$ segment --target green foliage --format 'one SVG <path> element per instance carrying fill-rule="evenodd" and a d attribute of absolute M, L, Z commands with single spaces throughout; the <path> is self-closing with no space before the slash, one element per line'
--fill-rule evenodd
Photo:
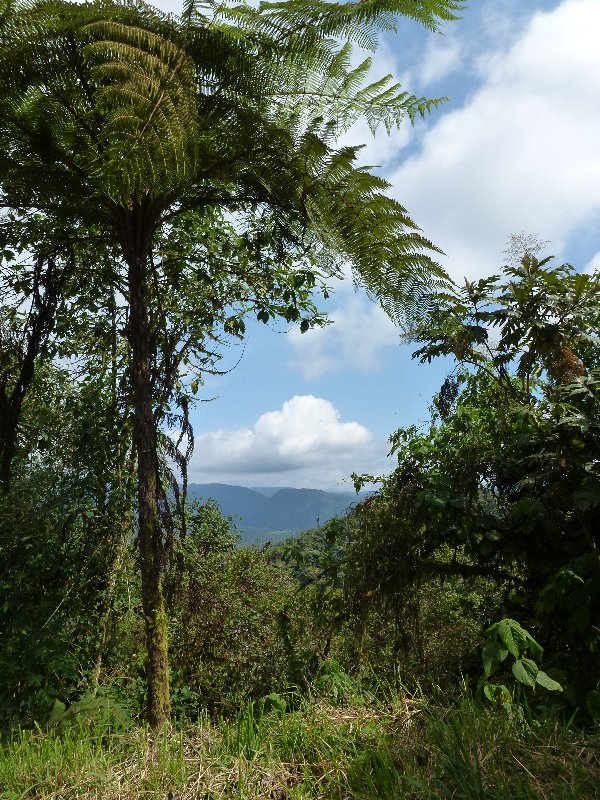
<path fill-rule="evenodd" d="M 173 566 L 167 592 L 170 617 L 171 659 L 174 710 L 184 716 L 197 716 L 201 709 L 228 711 L 247 699 L 255 699 L 286 686 L 287 676 L 284 652 L 278 631 L 277 615 L 291 587 L 285 571 L 273 567 L 264 554 L 256 550 L 236 547 L 236 538 L 216 507 L 210 503 L 195 507 L 190 516 L 187 535 L 176 542 L 173 558 Z"/>
<path fill-rule="evenodd" d="M 192 3 L 180 19 L 141 4 L 10 3 L 1 25 L 0 72 L 6 89 L 1 137 L 6 146 L 1 173 L 5 202 L 19 214 L 25 207 L 78 220 L 79 224 L 98 226 L 130 256 L 125 221 L 132 208 L 139 206 L 143 213 L 147 249 L 153 236 L 180 214 L 222 207 L 233 213 L 260 207 L 262 218 L 273 220 L 277 240 L 288 247 L 316 251 L 321 259 L 351 260 L 356 278 L 395 314 L 417 310 L 429 288 L 445 278 L 428 254 L 434 247 L 421 235 L 403 207 L 383 193 L 387 183 L 354 164 L 357 148 L 335 148 L 335 139 L 362 116 L 374 131 L 381 122 L 389 129 L 407 116 L 426 113 L 436 102 L 414 97 L 386 78 L 365 86 L 370 60 L 352 68 L 350 42 L 337 43 L 330 37 L 349 37 L 364 45 L 368 29 L 391 25 L 395 15 L 409 14 L 433 29 L 461 4 L 438 1 L 425 4 L 367 4 L 291 3 L 215 7 L 208 13 Z M 26 66 L 18 79 L 12 66 L 19 60 Z"/>
<path fill-rule="evenodd" d="M 540 669 L 534 660 L 542 656 L 544 650 L 519 623 L 511 619 L 503 619 L 486 630 L 486 643 L 482 652 L 484 675 L 479 684 L 479 690 L 488 700 L 510 705 L 511 701 L 511 694 L 505 685 L 488 680 L 496 675 L 501 665 L 509 655 L 514 659 L 511 664 L 512 675 L 520 685 L 534 689 L 538 686 L 553 692 L 562 692 L 562 686 L 545 672 Z"/>
<path fill-rule="evenodd" d="M 288 562 L 303 589 L 287 606 L 281 621 L 290 659 L 301 684 L 318 674 L 318 664 L 333 656 L 349 673 L 367 675 L 370 667 L 394 682 L 437 685 L 462 670 L 474 676 L 479 670 L 473 654 L 482 647 L 481 629 L 487 629 L 481 690 L 488 698 L 512 704 L 513 696 L 498 678 L 508 663 L 516 686 L 560 695 L 561 703 L 597 715 L 599 576 L 596 475 L 599 407 L 596 402 L 597 338 L 600 319 L 595 278 L 575 275 L 567 266 L 553 268 L 527 252 L 519 265 L 506 267 L 506 280 L 496 277 L 465 287 L 460 298 L 441 295 L 434 327 L 413 332 L 427 342 L 420 357 L 453 353 L 460 363 L 434 400 L 429 428 L 400 430 L 390 440 L 399 466 L 375 494 L 358 504 L 348 517 L 275 549 L 274 555 Z M 539 666 L 542 651 L 534 638 L 508 613 L 536 631 L 552 655 Z M 372 477 L 356 476 L 357 488 Z M 506 618 L 490 628 L 491 621 Z"/>
<path fill-rule="evenodd" d="M 499 605 L 493 582 L 475 576 L 467 582 L 452 565 L 452 551 L 440 552 L 440 567 L 449 567 L 442 581 L 426 574 L 420 583 L 408 581 L 409 569 L 416 569 L 418 554 L 410 553 L 412 539 L 382 539 L 382 529 L 404 531 L 404 522 L 400 516 L 390 519 L 390 498 L 385 489 L 362 503 L 347 518 L 334 520 L 272 549 L 271 557 L 285 562 L 299 584 L 299 589 L 286 604 L 281 620 L 291 671 L 300 686 L 317 679 L 326 663 L 340 663 L 342 670 L 359 679 L 361 687 L 378 686 L 381 680 L 406 686 L 428 685 L 449 687 L 455 685 L 458 674 L 480 643 L 482 626 Z"/>
<path fill-rule="evenodd" d="M 464 698 L 454 707 L 439 706 L 398 693 L 384 704 L 332 706 L 322 700 L 259 711 L 256 705 L 245 705 L 233 719 L 211 722 L 206 719 L 180 729 L 167 727 L 155 733 L 141 726 L 122 734 L 103 735 L 98 728 L 83 725 L 69 726 L 62 732 L 16 731 L 0 745 L 0 796 L 5 800 L 14 800 L 25 792 L 46 800 L 74 791 L 84 800 L 100 797 L 112 800 L 124 795 L 133 800 L 197 794 L 217 800 L 234 797 L 255 800 L 271 795 L 310 800 L 356 796 L 366 800 L 464 798 L 471 800 L 527 800 L 550 797 L 560 800 L 595 797 L 600 776 L 597 736 L 590 731 L 573 730 L 555 721 L 533 727 Z"/>
<path fill-rule="evenodd" d="M 131 509 L 126 500 L 129 476 L 125 464 L 129 445 L 126 429 L 118 425 L 109 403 L 110 387 L 101 371 L 93 381 L 74 383 L 65 370 L 39 364 L 21 411 L 22 430 L 13 467 L 13 487 L 0 497 L 0 668 L 4 677 L 0 689 L 0 725 L 44 720 L 55 699 L 68 702 L 94 683 L 94 667 L 101 662 L 104 652 L 107 618 L 114 599 L 111 587 L 112 576 L 118 571 L 124 537 L 131 529 Z M 112 476 L 112 484 L 107 486 L 106 469 Z"/>
<path fill-rule="evenodd" d="M 102 734 L 127 731 L 132 725 L 132 720 L 127 711 L 105 692 L 88 693 L 67 707 L 59 700 L 55 701 L 47 721 L 48 728 L 63 731 L 68 728 L 78 726 L 97 730 Z"/>
<path fill-rule="evenodd" d="M 56 698 L 70 700 L 85 688 L 100 645 L 100 626 L 108 577 L 106 565 L 112 563 L 112 543 L 103 529 L 95 526 L 97 511 L 85 498 L 57 493 L 47 498 L 11 493 L 3 499 L 0 508 L 0 581 L 2 588 L 2 602 L 0 606 L 0 668 L 3 678 L 0 688 L 0 724 L 4 727 L 19 721 L 44 720 Z"/>
<path fill-rule="evenodd" d="M 352 68 L 350 41 L 374 46 L 376 28 L 390 29 L 396 16 L 406 14 L 434 30 L 462 6 L 454 0 L 350 3 L 296 2 L 239 6 L 188 3 L 179 18 L 135 0 L 79 3 L 56 0 L 7 0 L 0 18 L 0 200 L 18 227 L 36 216 L 39 239 L 69 250 L 69 277 L 78 272 L 72 306 L 102 312 L 111 318 L 112 415 L 132 427 L 138 486 L 138 539 L 147 643 L 148 716 L 157 727 L 168 715 L 168 657 L 163 593 L 164 566 L 173 538 L 172 514 L 168 509 L 168 483 L 179 506 L 178 484 L 166 464 L 173 461 L 184 475 L 193 447 L 188 408 L 206 370 L 213 370 L 221 337 L 245 335 L 244 315 L 252 310 L 263 323 L 277 317 L 300 323 L 302 332 L 323 321 L 310 300 L 314 289 L 348 262 L 354 275 L 394 318 L 414 317 L 427 302 L 429 289 L 445 284 L 445 273 L 431 258 L 436 249 L 421 233 L 404 208 L 385 193 L 388 183 L 356 163 L 357 147 L 338 147 L 339 135 L 361 117 L 374 129 L 427 113 L 437 102 L 418 99 L 387 78 L 364 85 L 370 62 Z M 79 257 L 77 246 L 94 239 L 104 264 L 92 289 L 82 277 L 96 265 Z M 10 459 L 22 409 L 16 405 L 11 432 Z M 181 434 L 175 445 L 163 428 L 179 427 Z M 117 385 L 128 399 L 125 412 L 120 407 Z M 117 309 L 116 296 L 123 296 L 127 309 Z M 21 274 L 12 283 L 21 290 Z"/>
<path fill-rule="evenodd" d="M 334 705 L 343 704 L 355 700 L 359 697 L 359 693 L 353 680 L 347 673 L 343 671 L 339 663 L 334 659 L 326 659 L 321 665 L 313 683 L 313 686 L 316 693 L 325 697 Z"/>
<path fill-rule="evenodd" d="M 567 265 L 555 267 L 526 250 L 519 263 L 506 266 L 503 275 L 467 284 L 453 295 L 441 295 L 430 321 L 412 331 L 412 337 L 425 343 L 415 355 L 425 361 L 439 355 L 453 355 L 459 364 L 434 400 L 430 428 L 400 430 L 390 439 L 399 465 L 375 498 L 356 511 L 365 538 L 358 560 L 374 572 L 370 583 L 393 598 L 399 584 L 414 593 L 428 575 L 454 576 L 462 581 L 479 576 L 495 581 L 500 615 L 511 614 L 536 628 L 553 655 L 553 664 L 572 703 L 584 707 L 586 692 L 594 690 L 600 673 L 596 620 L 599 612 L 597 477 L 599 406 L 596 393 L 600 312 L 597 277 L 577 274 Z M 537 669 L 527 659 L 516 666 L 518 680 L 527 685 L 536 681 Z M 499 616 L 490 605 L 488 620 Z"/>
<path fill-rule="evenodd" d="M 378 798 L 382 800 L 386 798 L 400 797 L 404 795 L 403 787 L 404 781 L 394 761 L 392 753 L 385 747 L 372 747 L 359 751 L 350 762 L 348 772 L 348 782 L 350 789 L 362 796 L 366 796 L 373 799 Z"/>

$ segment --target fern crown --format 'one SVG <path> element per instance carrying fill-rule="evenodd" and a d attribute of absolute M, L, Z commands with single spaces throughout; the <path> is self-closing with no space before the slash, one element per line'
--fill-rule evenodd
<path fill-rule="evenodd" d="M 5 89 L 0 126 L 0 175 L 4 205 L 19 209 L 33 209 L 112 226 L 133 210 L 143 207 L 147 224 L 157 229 L 163 220 L 190 209 L 221 205 L 234 212 L 243 206 L 264 207 L 273 216 L 283 239 L 297 242 L 308 237 L 324 256 L 351 263 L 356 280 L 380 298 L 393 317 L 421 300 L 444 276 L 429 254 L 436 249 L 420 233 L 404 208 L 386 194 L 387 184 L 370 171 L 356 166 L 357 148 L 338 148 L 337 139 L 362 117 L 374 132 L 381 124 L 389 131 L 407 118 L 424 115 L 440 102 L 412 96 L 389 76 L 369 84 L 370 57 L 352 67 L 352 46 L 374 49 L 379 31 L 393 29 L 398 15 L 410 16 L 434 31 L 461 11 L 457 0 L 364 0 L 345 4 L 306 0 L 264 3 L 259 6 L 187 0 L 180 18 L 160 11 L 138 0 L 99 0 L 78 5 L 61 0 L 6 0 L 0 20 L 0 78 Z"/>

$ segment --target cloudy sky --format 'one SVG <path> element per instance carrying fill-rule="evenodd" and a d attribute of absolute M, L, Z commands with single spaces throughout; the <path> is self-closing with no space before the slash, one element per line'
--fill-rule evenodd
<path fill-rule="evenodd" d="M 428 237 L 447 254 L 442 263 L 457 282 L 497 272 L 510 234 L 526 231 L 550 242 L 547 252 L 584 270 L 600 264 L 600 1 L 596 0 L 470 0 L 462 20 L 448 24 L 443 35 L 434 35 L 408 22 L 401 23 L 397 34 L 384 36 L 374 59 L 374 78 L 391 72 L 414 94 L 451 99 L 422 123 L 373 138 L 364 125 L 348 133 L 346 141 L 364 144 L 363 163 L 377 166 L 392 185 L 390 192 L 406 207 Z M 426 421 L 428 401 L 444 379 L 445 365 L 418 366 L 383 312 L 347 283 L 339 283 L 327 307 L 334 324 L 302 335 L 296 330 L 252 324 L 244 347 L 227 350 L 223 364 L 234 368 L 226 375 L 209 379 L 193 416 L 197 445 L 190 468 L 190 479 L 197 482 L 217 481 L 250 486 L 273 485 L 322 488 L 347 488 L 351 471 L 380 473 L 394 466 L 386 461 L 388 435 L 400 426 Z M 177 11 L 178 3 L 162 0 L 159 6 Z"/>

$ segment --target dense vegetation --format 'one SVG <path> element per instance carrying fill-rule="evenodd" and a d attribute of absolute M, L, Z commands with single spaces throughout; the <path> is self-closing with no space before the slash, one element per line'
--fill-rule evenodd
<path fill-rule="evenodd" d="M 132 732 L 145 707 L 145 660 L 140 581 L 130 526 L 105 529 L 111 509 L 94 506 L 89 480 L 52 456 L 52 414 L 43 414 L 46 442 L 2 502 L 1 707 L 5 731 L 36 722 L 39 733 L 9 733 L 0 767 L 6 798 L 17 797 L 26 773 L 33 775 L 31 797 L 69 796 L 79 779 L 95 797 L 98 769 L 104 773 L 102 796 L 173 789 L 222 795 L 301 797 L 594 797 L 600 772 L 596 731 L 600 713 L 597 447 L 600 298 L 598 280 L 527 252 L 501 275 L 439 296 L 427 331 L 413 330 L 421 359 L 452 353 L 457 364 L 432 402 L 429 426 L 397 431 L 390 439 L 399 464 L 374 493 L 343 517 L 266 551 L 236 547 L 236 533 L 214 504 L 186 505 L 185 525 L 175 516 L 165 586 L 170 644 L 172 714 L 183 732 L 164 731 L 149 739 Z M 61 430 L 60 453 L 77 453 L 78 426 Z M 66 388 L 58 368 L 43 375 L 44 401 L 52 388 Z M 121 769 L 133 759 L 141 773 L 124 784 Z M 77 385 L 68 403 L 82 402 Z M 32 405 L 31 427 L 41 410 Z M 358 486 L 374 476 L 354 476 Z"/>
<path fill-rule="evenodd" d="M 232 9 L 188 4 L 181 19 L 160 14 L 140 2 L 73 4 L 58 2 L 7 3 L 1 20 L 0 73 L 6 85 L 0 122 L 2 300 L 0 314 L 0 798 L 133 797 L 341 797 L 573 798 L 598 796 L 600 723 L 600 280 L 541 257 L 538 242 L 516 236 L 501 274 L 454 288 L 431 259 L 433 249 L 376 176 L 355 166 L 356 148 L 335 149 L 337 136 L 359 117 L 390 126 L 432 106 L 385 82 L 363 87 L 368 64 L 352 69 L 347 38 L 369 46 L 377 27 L 390 27 L 394 14 L 409 14 L 433 29 L 460 8 L 456 2 L 287 3 Z M 376 490 L 344 517 L 263 551 L 239 547 L 234 527 L 214 504 L 189 501 L 185 468 L 193 446 L 188 410 L 205 372 L 217 367 L 220 342 L 243 333 L 246 314 L 321 325 L 314 294 L 346 260 L 359 281 L 407 326 L 420 361 L 445 356 L 452 365 L 424 427 L 398 430 L 389 438 L 398 466 L 389 476 L 354 476 L 357 489 L 374 483 Z"/>
<path fill-rule="evenodd" d="M 59 337 L 62 358 L 93 358 L 82 368 L 91 383 L 97 381 L 97 355 L 104 355 L 101 372 L 111 371 L 112 399 L 105 398 L 111 429 L 127 424 L 134 457 L 136 521 L 147 659 L 147 717 L 157 727 L 170 716 L 170 700 L 165 569 L 173 531 L 168 522 L 168 486 L 179 497 L 178 483 L 164 468 L 169 460 L 181 468 L 185 498 L 185 467 L 192 448 L 188 409 L 202 376 L 218 362 L 218 343 L 228 336 L 243 337 L 247 313 L 266 323 L 275 318 L 300 323 L 301 332 L 324 321 L 311 300 L 316 290 L 326 291 L 326 279 L 349 265 L 355 281 L 377 297 L 393 317 L 408 316 L 427 303 L 429 289 L 444 282 L 443 270 L 431 259 L 436 248 L 422 235 L 404 208 L 383 191 L 388 183 L 355 163 L 358 147 L 338 147 L 338 139 L 358 120 L 365 119 L 373 131 L 428 112 L 437 103 L 409 95 L 387 77 L 369 85 L 370 58 L 352 67 L 352 43 L 374 49 L 377 29 L 391 29 L 395 15 L 406 14 L 435 30 L 461 4 L 455 0 L 433 0 L 415 5 L 401 0 L 345 4 L 287 2 L 260 6 L 186 2 L 179 18 L 135 0 L 74 3 L 63 0 L 6 0 L 0 19 L 0 77 L 3 89 L 0 108 L 0 170 L 4 259 L 13 264 L 16 253 L 32 252 L 31 268 L 6 269 L 7 337 L 0 460 L 0 489 L 10 492 L 25 399 L 32 386 L 36 363 L 47 351 L 54 332 L 68 332 L 70 317 L 86 310 L 87 338 Z M 121 488 L 108 472 L 100 478 L 114 508 L 122 507 Z M 169 425 L 181 431 L 176 443 L 164 433 Z M 31 303 L 28 316 L 19 312 L 23 303 Z M 124 473 L 122 446 L 118 471 Z"/>
<path fill-rule="evenodd" d="M 506 267 L 504 273 L 442 296 L 426 327 L 411 334 L 424 345 L 414 354 L 424 360 L 443 354 L 455 356 L 456 366 L 433 401 L 431 423 L 424 429 L 401 429 L 390 438 L 399 466 L 382 481 L 382 487 L 345 518 L 277 549 L 284 560 L 295 564 L 295 577 L 315 596 L 323 640 L 357 669 L 374 664 L 390 680 L 399 673 L 404 684 L 447 677 L 461 669 L 474 678 L 483 669 L 477 692 L 494 702 L 510 705 L 513 685 L 525 700 L 528 686 L 546 704 L 571 708 L 584 717 L 599 720 L 600 634 L 599 490 L 597 445 L 599 325 L 598 279 L 564 265 L 555 267 L 526 250 L 520 262 Z M 471 660 L 476 643 L 484 644 L 482 665 Z M 370 476 L 354 476 L 357 486 L 374 479 Z"/>

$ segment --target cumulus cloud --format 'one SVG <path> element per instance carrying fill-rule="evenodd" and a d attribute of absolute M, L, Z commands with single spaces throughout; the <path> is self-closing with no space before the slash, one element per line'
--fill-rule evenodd
<path fill-rule="evenodd" d="M 600 251 L 598 251 L 589 261 L 584 268 L 584 273 L 592 274 L 600 272 Z"/>
<path fill-rule="evenodd" d="M 448 254 L 447 268 L 456 279 L 479 276 L 497 270 L 508 235 L 524 229 L 550 241 L 557 255 L 579 226 L 600 221 L 600 158 L 598 154 L 598 131 L 600 127 L 600 50 L 596 36 L 600 25 L 600 4 L 595 0 L 566 0 L 552 11 L 533 15 L 525 29 L 513 43 L 488 55 L 482 65 L 483 84 L 464 106 L 441 117 L 425 135 L 420 150 L 397 169 L 392 178 L 394 192 L 431 239 Z"/>
<path fill-rule="evenodd" d="M 373 442 L 372 432 L 356 421 L 342 422 L 339 410 L 328 400 L 310 395 L 298 395 L 283 403 L 280 409 L 262 414 L 252 426 L 233 430 L 222 430 L 206 433 L 197 438 L 195 451 L 189 471 L 192 480 L 231 481 L 248 485 L 293 485 L 311 487 L 336 486 L 346 479 L 352 471 L 367 471 L 377 466 L 381 467 L 385 454 L 384 445 Z"/>
<path fill-rule="evenodd" d="M 461 62 L 462 51 L 459 41 L 454 38 L 439 36 L 428 40 L 424 58 L 419 67 L 417 78 L 420 87 L 424 88 L 436 83 L 459 69 Z"/>
<path fill-rule="evenodd" d="M 367 123 L 364 119 L 354 124 L 349 130 L 340 137 L 336 145 L 338 147 L 355 146 L 360 145 L 360 149 L 357 154 L 356 164 L 362 166 L 389 168 L 396 162 L 401 151 L 410 144 L 413 134 L 413 130 L 407 118 L 399 129 L 394 129 L 388 134 L 382 124 L 373 135 Z"/>
<path fill-rule="evenodd" d="M 302 334 L 295 328 L 289 334 L 289 341 L 295 353 L 293 364 L 300 367 L 306 380 L 313 380 L 329 372 L 351 369 L 364 373 L 379 371 L 384 365 L 383 357 L 386 349 L 399 344 L 399 332 L 382 309 L 374 303 L 369 301 L 361 294 L 344 296 L 344 304 L 336 307 L 329 315 L 332 320 L 331 325 Z"/>

